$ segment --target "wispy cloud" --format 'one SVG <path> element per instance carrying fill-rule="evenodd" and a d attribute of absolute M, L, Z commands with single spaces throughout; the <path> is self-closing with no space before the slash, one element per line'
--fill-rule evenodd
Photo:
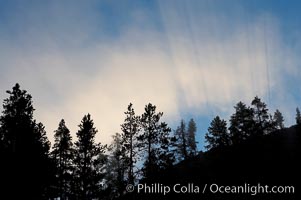
<path fill-rule="evenodd" d="M 300 47 L 287 45 L 284 41 L 284 33 L 276 16 L 265 12 L 255 16 L 246 14 L 246 10 L 240 6 L 233 8 L 233 14 L 212 11 L 212 5 L 202 3 L 190 4 L 178 2 L 174 5 L 159 2 L 157 13 L 151 13 L 157 16 L 161 28 L 155 27 L 150 14 L 136 9 L 129 11 L 132 21 L 118 29 L 120 34 L 110 38 L 103 35 L 104 27 L 108 27 L 105 16 L 91 4 L 75 5 L 69 8 L 56 2 L 49 7 L 39 7 L 38 13 L 31 13 L 35 8 L 25 9 L 4 27 L 10 27 L 16 35 L 10 37 L 8 31 L 1 32 L 0 60 L 1 68 L 1 98 L 5 97 L 3 92 L 17 81 L 33 95 L 38 120 L 44 122 L 50 138 L 60 119 L 64 118 L 74 134 L 84 114 L 91 113 L 101 134 L 99 140 L 109 142 L 112 134 L 119 131 L 124 118 L 123 113 L 131 101 L 138 114 L 142 113 L 145 104 L 151 102 L 158 106 L 159 110 L 165 113 L 164 117 L 169 122 L 178 121 L 184 112 L 190 112 L 195 115 L 217 115 L 228 116 L 233 110 L 233 105 L 240 100 L 248 102 L 256 95 L 263 97 L 273 107 L 280 107 L 288 119 L 300 97 L 289 96 L 289 106 L 285 97 L 290 89 L 287 80 L 294 80 L 300 73 L 299 67 L 300 61 L 295 51 Z M 22 30 L 24 35 L 18 36 Z M 270 101 L 267 94 L 271 95 Z"/>

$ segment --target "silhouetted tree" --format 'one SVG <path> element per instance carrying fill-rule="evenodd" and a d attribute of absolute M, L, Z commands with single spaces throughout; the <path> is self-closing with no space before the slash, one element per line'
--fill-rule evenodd
<path fill-rule="evenodd" d="M 53 173 L 53 166 L 49 156 L 50 143 L 48 140 L 42 123 L 37 123 L 33 118 L 34 109 L 32 103 L 32 97 L 25 90 L 21 90 L 19 84 L 16 84 L 11 91 L 7 91 L 9 97 L 4 100 L 2 115 L 0 118 L 0 129 L 2 141 L 1 157 L 1 180 L 3 184 L 2 192 L 3 198 L 16 199 L 21 194 L 23 199 L 47 199 Z M 8 191 L 14 191 L 7 194 Z"/>
<path fill-rule="evenodd" d="M 110 199 L 120 197 L 118 196 L 122 195 L 127 181 L 125 175 L 126 177 L 126 171 L 128 167 L 128 160 L 124 150 L 122 146 L 122 139 L 120 133 L 115 133 L 117 134 L 113 135 L 113 139 L 112 143 L 108 148 L 110 153 L 106 167 L 106 172 L 105 181 L 106 179 L 107 192 Z"/>
<path fill-rule="evenodd" d="M 0 157 L 1 159 L 3 155 L 1 154 L 4 154 L 5 149 L 4 140 L 4 135 L 1 129 L 1 126 L 0 129 Z"/>
<path fill-rule="evenodd" d="M 170 133 L 171 133 L 171 129 L 166 122 L 161 122 L 161 126 L 160 128 L 161 130 L 159 146 L 160 148 L 158 152 L 159 158 L 158 162 L 161 170 L 163 169 L 163 170 L 168 168 L 172 166 L 175 161 L 174 151 L 173 153 L 170 148 L 171 148 L 172 145 Z"/>
<path fill-rule="evenodd" d="M 270 132 L 272 128 L 272 123 L 270 120 L 271 118 L 268 112 L 268 111 L 267 107 L 265 103 L 261 101 L 261 99 L 256 96 L 252 102 L 251 105 L 252 103 L 254 113 L 255 129 L 253 130 L 253 134 L 257 134 L 261 135 L 266 134 Z"/>
<path fill-rule="evenodd" d="M 162 112 L 156 113 L 156 106 L 150 103 L 145 106 L 145 111 L 142 115 L 141 120 L 142 134 L 138 138 L 139 142 L 139 146 L 146 154 L 146 160 L 144 164 L 143 172 L 146 179 L 150 180 L 154 178 L 154 174 L 158 172 L 160 169 L 165 168 L 170 165 L 173 161 L 173 156 L 169 150 L 170 138 L 169 134 L 171 130 L 165 122 L 159 122 L 163 114 Z"/>
<path fill-rule="evenodd" d="M 188 148 L 187 141 L 187 134 L 186 125 L 184 120 L 181 120 L 180 125 L 181 126 L 178 126 L 174 133 L 174 141 L 173 141 L 175 148 L 175 154 L 177 155 L 177 159 L 180 161 L 184 159 L 185 161 L 188 157 L 188 153 L 187 146 Z"/>
<path fill-rule="evenodd" d="M 197 143 L 195 139 L 195 137 L 197 129 L 195 121 L 192 119 L 191 118 L 188 124 L 187 135 L 187 136 L 188 155 L 191 156 L 195 156 L 197 152 Z"/>
<path fill-rule="evenodd" d="M 244 103 L 240 102 L 236 104 L 235 108 L 235 112 L 231 117 L 229 131 L 230 129 L 231 141 L 233 143 L 239 143 L 249 137 L 250 135 L 254 130 L 255 123 L 254 120 L 254 112 L 251 108 L 246 106 Z"/>
<path fill-rule="evenodd" d="M 66 199 L 70 199 L 71 195 L 72 174 L 74 169 L 73 168 L 73 163 L 74 151 L 73 147 L 72 138 L 69 130 L 65 124 L 65 123 L 64 119 L 62 119 L 59 124 L 58 128 L 55 132 L 54 139 L 54 143 L 52 153 L 52 157 L 54 158 L 57 168 L 57 174 L 56 174 L 58 181 L 58 190 L 60 199 L 64 200 Z"/>
<path fill-rule="evenodd" d="M 75 143 L 75 157 L 74 161 L 75 167 L 75 178 L 74 182 L 76 185 L 74 186 L 77 199 L 88 200 L 93 199 L 98 197 L 102 188 L 101 182 L 104 177 L 105 159 L 104 152 L 107 146 L 104 146 L 99 143 L 95 143 L 95 136 L 97 131 L 91 118 L 90 114 L 84 116 L 79 126 L 79 130 L 76 134 L 78 139 Z"/>
<path fill-rule="evenodd" d="M 212 148 L 228 146 L 232 143 L 231 142 L 230 136 L 227 129 L 227 122 L 224 120 L 220 119 L 219 115 L 218 117 L 217 115 L 212 121 L 210 124 L 210 126 L 208 129 L 208 133 L 206 133 L 205 138 L 206 141 L 208 145 L 205 146 L 206 149 L 212 149 Z"/>
<path fill-rule="evenodd" d="M 296 124 L 301 124 L 301 116 L 299 108 L 297 106 L 296 111 L 296 119 L 295 117 L 296 121 Z"/>
<path fill-rule="evenodd" d="M 122 137 L 121 143 L 124 153 L 125 157 L 124 157 L 127 168 L 128 173 L 127 182 L 133 184 L 134 184 L 135 179 L 134 172 L 134 164 L 136 163 L 137 159 L 137 135 L 140 129 L 139 124 L 140 118 L 136 115 L 131 103 L 130 103 L 125 113 L 126 117 L 123 124 L 121 126 L 122 133 L 121 137 Z"/>
<path fill-rule="evenodd" d="M 283 129 L 284 127 L 284 119 L 282 114 L 277 108 L 274 114 L 273 120 L 275 124 L 275 128 L 278 129 Z"/>

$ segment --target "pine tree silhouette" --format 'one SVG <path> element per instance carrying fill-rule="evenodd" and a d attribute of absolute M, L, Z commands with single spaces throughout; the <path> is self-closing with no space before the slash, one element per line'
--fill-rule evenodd
<path fill-rule="evenodd" d="M 123 124 L 121 124 L 122 136 L 121 134 L 122 139 L 121 142 L 122 148 L 126 157 L 127 173 L 128 171 L 127 179 L 127 183 L 134 184 L 135 180 L 134 169 L 134 164 L 136 163 L 138 154 L 137 143 L 137 138 L 140 128 L 140 117 L 136 116 L 133 107 L 134 106 L 130 103 L 128 106 L 127 110 L 124 114 L 126 115 L 126 117 Z"/>
<path fill-rule="evenodd" d="M 96 128 L 94 127 L 94 123 L 91 118 L 90 114 L 84 116 L 79 126 L 80 130 L 76 133 L 77 137 L 77 141 L 75 143 L 75 154 L 74 163 L 75 167 L 74 178 L 75 189 L 74 193 L 76 194 L 76 199 L 88 200 L 99 197 L 101 189 L 102 189 L 101 182 L 104 177 L 105 162 L 105 158 L 104 153 L 106 146 L 104 146 L 99 143 L 95 143 L 95 136 L 97 132 Z"/>
<path fill-rule="evenodd" d="M 187 135 L 188 154 L 191 157 L 196 155 L 197 151 L 197 143 L 195 137 L 197 129 L 195 121 L 192 119 L 191 118 L 188 124 Z"/>
<path fill-rule="evenodd" d="M 107 189 L 106 193 L 108 193 L 109 198 L 117 198 L 123 195 L 124 191 L 125 191 L 126 183 L 128 183 L 127 177 L 126 177 L 129 163 L 128 161 L 128 157 L 125 152 L 127 152 L 123 149 L 122 144 L 122 139 L 120 133 L 115 133 L 117 134 L 113 135 L 113 140 L 111 144 L 108 149 L 109 149 L 110 155 L 109 153 L 108 161 L 106 165 L 106 175 L 105 177 L 106 181 Z"/>
<path fill-rule="evenodd" d="M 301 124 L 301 114 L 299 109 L 297 106 L 296 111 L 296 115 L 295 120 L 296 118 L 296 124 L 299 124 L 297 125 Z"/>
<path fill-rule="evenodd" d="M 217 115 L 212 121 L 210 124 L 210 126 L 208 129 L 208 133 L 206 133 L 205 138 L 206 141 L 208 145 L 205 146 L 206 149 L 210 149 L 214 148 L 221 147 L 229 146 L 231 143 L 231 139 L 227 129 L 227 124 L 225 120 L 220 119 L 219 115 L 218 117 Z"/>
<path fill-rule="evenodd" d="M 254 127 L 253 134 L 260 135 L 266 134 L 270 132 L 273 127 L 272 127 L 273 125 L 270 120 L 271 118 L 268 112 L 267 105 L 263 102 L 261 100 L 257 95 L 252 102 L 251 104 L 253 107 L 252 106 L 254 117 L 254 123 L 255 121 Z"/>
<path fill-rule="evenodd" d="M 72 174 L 74 170 L 73 164 L 74 154 L 72 139 L 70 132 L 65 123 L 64 119 L 62 119 L 59 124 L 58 128 L 55 132 L 54 139 L 55 139 L 52 152 L 51 151 L 52 157 L 55 161 L 57 168 L 57 175 L 56 173 L 57 181 L 57 186 L 60 199 L 64 200 L 66 199 L 70 199 L 72 194 L 71 190 L 72 178 Z"/>
<path fill-rule="evenodd" d="M 155 174 L 159 172 L 161 169 L 171 165 L 174 160 L 173 154 L 169 151 L 170 139 L 170 132 L 171 130 L 165 122 L 159 122 L 163 114 L 162 112 L 156 113 L 156 106 L 150 103 L 145 106 L 145 112 L 142 114 L 141 121 L 142 134 L 138 136 L 139 146 L 142 151 L 146 153 L 147 158 L 144 164 L 143 173 L 144 171 L 144 176 L 147 180 L 151 181 L 155 178 Z"/>
<path fill-rule="evenodd" d="M 185 121 L 181 119 L 180 126 L 178 126 L 174 133 L 173 144 L 175 148 L 175 154 L 177 158 L 178 161 L 185 160 L 188 158 L 188 143 L 187 145 L 188 137 L 188 133 L 186 127 Z"/>
<path fill-rule="evenodd" d="M 275 128 L 278 129 L 283 129 L 284 127 L 284 118 L 281 112 L 277 109 L 276 110 L 274 114 L 273 119 L 275 124 Z"/>
<path fill-rule="evenodd" d="M 49 194 L 49 186 L 51 183 L 53 172 L 54 172 L 52 163 L 49 157 L 50 142 L 48 140 L 42 123 L 38 123 L 34 120 L 33 115 L 34 109 L 32 103 L 32 97 L 25 90 L 21 90 L 19 84 L 16 84 L 11 91 L 7 91 L 9 97 L 4 100 L 2 116 L 0 118 L 2 141 L 1 159 L 2 161 L 1 179 L 5 188 L 4 189 L 2 195 L 11 199 L 18 199 L 18 195 L 22 194 L 23 199 L 46 199 Z M 14 192 L 7 194 L 8 191 L 14 191 Z"/>
<path fill-rule="evenodd" d="M 235 144 L 235 143 L 239 143 L 249 137 L 253 131 L 255 126 L 254 116 L 254 112 L 251 108 L 246 106 L 243 102 L 238 102 L 234 108 L 235 108 L 235 112 L 231 117 L 230 122 L 230 126 L 229 128 L 231 136 L 231 142 Z"/>

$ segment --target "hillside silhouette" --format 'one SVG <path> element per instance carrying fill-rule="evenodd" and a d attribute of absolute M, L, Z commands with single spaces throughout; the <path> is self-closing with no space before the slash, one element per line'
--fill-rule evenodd
<path fill-rule="evenodd" d="M 248 194 L 211 194 L 208 189 L 204 194 L 179 194 L 171 193 L 164 196 L 161 194 L 130 194 L 121 199 L 152 199 L 156 198 L 165 199 L 296 199 L 300 192 L 300 145 L 301 125 L 294 125 L 294 126 L 280 130 L 275 131 L 267 135 L 251 137 L 241 143 L 226 147 L 212 149 L 206 152 L 200 152 L 197 156 L 183 161 L 163 172 L 157 175 L 156 183 L 160 183 L 172 186 L 177 183 L 185 186 L 192 182 L 194 185 L 203 186 L 206 184 L 215 184 L 227 186 L 249 184 L 250 186 L 254 185 L 285 186 L 295 186 L 295 194 L 258 194 L 254 195 Z"/>
<path fill-rule="evenodd" d="M 11 91 L 7 91 L 8 96 L 3 102 L 3 110 L 0 116 L 0 178 L 1 182 L 0 199 L 28 199 L 47 200 L 51 199 L 70 200 L 125 199 L 248 199 L 296 199 L 300 189 L 300 151 L 301 117 L 299 108 L 296 109 L 296 125 L 285 129 L 284 119 L 280 111 L 276 110 L 273 116 L 268 112 L 267 105 L 256 95 L 250 106 L 240 101 L 234 106 L 235 112 L 231 115 L 228 126 L 227 121 L 217 116 L 213 119 L 204 138 L 206 143 L 207 152 L 198 152 L 196 136 L 197 128 L 195 120 L 191 118 L 187 123 L 182 119 L 180 124 L 175 130 L 171 129 L 167 123 L 162 120 L 163 112 L 158 111 L 156 106 L 149 102 L 144 109 L 144 113 L 137 115 L 131 102 L 124 113 L 125 117 L 120 132 L 113 135 L 113 141 L 109 145 L 100 143 L 95 140 L 98 131 L 90 114 L 85 114 L 79 124 L 74 141 L 64 119 L 60 120 L 58 127 L 54 132 L 54 145 L 50 144 L 43 123 L 35 120 L 32 96 L 17 83 Z M 272 188 L 276 188 L 276 194 L 270 193 Z"/>

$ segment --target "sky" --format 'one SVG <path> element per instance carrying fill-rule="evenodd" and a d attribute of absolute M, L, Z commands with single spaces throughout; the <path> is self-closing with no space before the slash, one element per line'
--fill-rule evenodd
<path fill-rule="evenodd" d="M 301 1 L 269 0 L 227 0 L 168 0 L 164 1 L 142 0 L 98 0 L 79 1 L 63 0 L 0 0 L 0 100 L 9 96 L 4 92 L 11 89 L 17 82 L 32 95 L 35 110 L 34 117 L 45 125 L 49 140 L 53 143 L 53 136 L 60 120 L 64 119 L 74 138 L 81 120 L 85 114 L 90 113 L 98 130 L 96 141 L 109 143 L 113 134 L 120 131 L 120 126 L 123 122 L 127 105 L 131 102 L 137 114 L 142 114 L 146 104 L 151 103 L 157 105 L 157 110 L 164 113 L 162 120 L 167 122 L 173 130 L 178 126 L 181 119 L 187 120 L 194 118 L 198 127 L 196 139 L 199 143 L 199 149 L 203 148 L 204 136 L 211 121 L 217 114 L 228 121 L 234 110 L 233 106 L 241 100 L 248 105 L 257 94 L 267 105 L 272 114 L 277 107 L 283 114 L 286 126 L 294 125 L 295 107 L 301 107 L 301 89 L 300 85 L 301 69 L 301 22 Z"/>

